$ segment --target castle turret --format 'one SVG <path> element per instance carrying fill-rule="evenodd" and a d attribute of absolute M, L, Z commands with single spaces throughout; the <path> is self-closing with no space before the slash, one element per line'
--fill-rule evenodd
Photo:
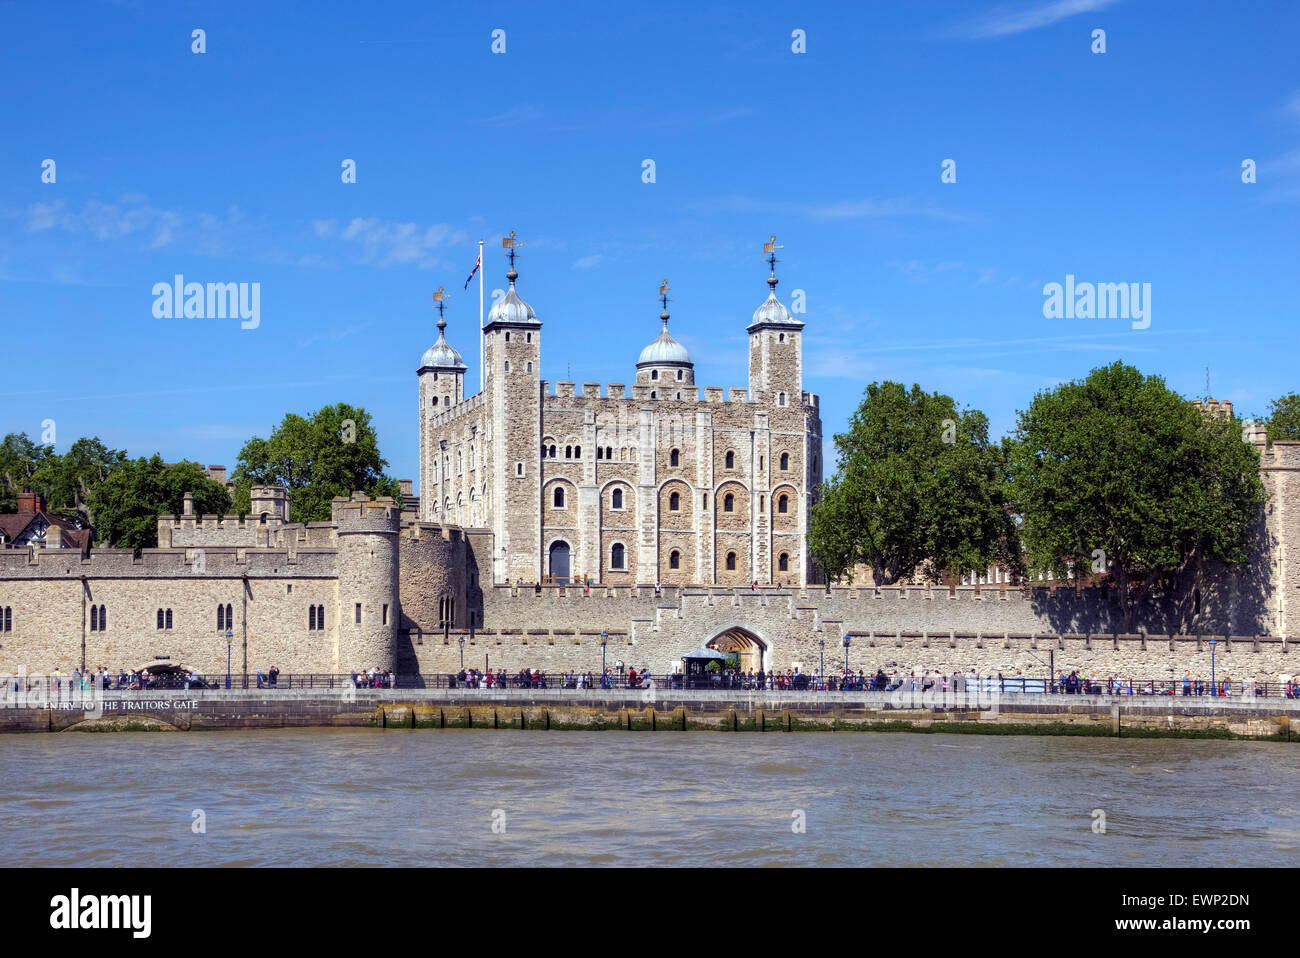
<path fill-rule="evenodd" d="M 282 486 L 253 486 L 250 490 L 250 500 L 251 504 L 250 515 L 269 524 L 286 524 L 289 520 L 289 510 L 288 489 Z M 186 506 L 192 510 L 192 498 Z"/>
<path fill-rule="evenodd" d="M 779 249 L 774 236 L 765 246 L 770 267 L 768 298 L 757 309 L 749 326 L 749 384 L 748 397 L 751 402 L 763 402 L 778 406 L 799 406 L 802 402 L 802 334 L 804 323 L 794 318 L 776 296 L 777 278 L 775 274 L 775 249 Z"/>
<path fill-rule="evenodd" d="M 419 419 L 421 504 L 420 517 L 427 522 L 443 516 L 435 516 L 439 498 L 437 492 L 439 473 L 439 450 L 431 438 L 429 422 L 464 400 L 464 377 L 467 368 L 459 352 L 448 343 L 445 336 L 446 322 L 444 316 L 445 304 L 443 288 L 439 287 L 434 296 L 434 306 L 439 312 L 437 341 L 423 355 L 418 370 L 420 415 Z"/>
<path fill-rule="evenodd" d="M 518 296 L 515 284 L 518 275 L 514 267 L 517 243 L 513 232 L 502 241 L 510 260 L 507 293 L 493 304 L 484 327 L 486 391 L 491 410 L 488 441 L 492 456 L 493 510 L 489 518 L 496 537 L 498 556 L 494 557 L 498 580 L 538 580 L 541 576 L 541 483 L 540 450 L 542 431 L 542 385 L 540 379 L 540 322 L 531 307 Z"/>
<path fill-rule="evenodd" d="M 663 308 L 659 318 L 663 325 L 659 337 L 642 350 L 637 363 L 636 384 L 651 387 L 650 398 L 655 399 L 681 398 L 675 389 L 694 385 L 694 369 L 688 351 L 670 335 L 668 328 L 669 313 L 667 309 L 668 298 L 666 294 L 669 289 L 666 278 L 660 288 L 660 298 Z"/>
<path fill-rule="evenodd" d="M 332 659 L 335 669 L 343 671 L 372 668 L 391 669 L 395 668 L 397 628 L 401 620 L 399 600 L 399 548 L 400 510 L 392 498 L 369 500 L 363 492 L 354 492 L 351 498 L 335 497 L 331 509 L 338 542 L 338 625 Z"/>

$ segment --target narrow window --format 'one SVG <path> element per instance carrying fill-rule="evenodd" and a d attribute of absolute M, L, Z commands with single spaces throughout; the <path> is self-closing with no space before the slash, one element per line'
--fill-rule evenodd
<path fill-rule="evenodd" d="M 680 381 L 683 379 L 683 371 L 679 369 L 676 375 L 677 380 Z"/>
<path fill-rule="evenodd" d="M 516 465 L 516 469 L 517 477 L 524 477 L 524 466 L 522 462 L 518 462 Z"/>
<path fill-rule="evenodd" d="M 227 629 L 233 629 L 233 608 L 231 604 L 226 604 L 226 625 Z"/>
<path fill-rule="evenodd" d="M 355 603 L 355 623 L 359 625 L 361 622 L 361 613 L 362 607 L 360 603 Z"/>
<path fill-rule="evenodd" d="M 526 366 L 526 372 L 531 373 L 532 371 L 532 363 L 527 361 Z"/>
<path fill-rule="evenodd" d="M 782 392 L 778 394 L 778 406 L 786 406 L 786 393 Z"/>
<path fill-rule="evenodd" d="M 554 459 L 557 455 L 557 448 L 553 443 L 549 448 L 549 457 Z"/>
<path fill-rule="evenodd" d="M 4 611 L 4 631 L 8 632 L 12 631 L 12 608 L 7 606 Z"/>
<path fill-rule="evenodd" d="M 612 495 L 612 507 L 615 509 L 623 509 L 623 493 L 621 489 L 614 489 Z"/>
<path fill-rule="evenodd" d="M 787 471 L 789 467 L 789 453 L 782 453 L 780 460 L 780 469 L 783 471 Z"/>
<path fill-rule="evenodd" d="M 508 374 L 510 371 L 510 364 L 508 360 L 504 362 L 504 372 Z"/>
<path fill-rule="evenodd" d="M 223 604 L 218 604 L 217 613 L 217 625 L 216 627 L 218 631 L 224 631 L 226 627 L 225 622 L 225 608 Z"/>
<path fill-rule="evenodd" d="M 778 512 L 784 514 L 788 512 L 788 496 L 784 495 L 781 495 L 778 500 Z"/>
<path fill-rule="evenodd" d="M 162 630 L 164 627 L 164 612 L 161 608 L 157 610 L 157 629 Z"/>
<path fill-rule="evenodd" d="M 94 632 L 98 631 L 98 607 L 93 605 L 90 607 L 90 631 Z"/>
<path fill-rule="evenodd" d="M 625 551 L 623 544 L 614 544 L 611 551 L 611 569 L 624 569 Z"/>
<path fill-rule="evenodd" d="M 170 630 L 173 626 L 173 618 L 172 611 L 170 608 L 166 610 L 166 629 Z"/>
<path fill-rule="evenodd" d="M 789 558 L 787 553 L 781 553 L 778 562 L 778 571 L 785 572 L 790 571 L 788 570 L 789 562 Z"/>
<path fill-rule="evenodd" d="M 565 504 L 565 497 L 563 487 L 556 487 L 553 496 L 553 504 L 555 508 L 563 508 Z"/>
<path fill-rule="evenodd" d="M 547 456 L 547 447 L 544 443 L 541 448 L 541 456 L 544 460 Z"/>
<path fill-rule="evenodd" d="M 780 332 L 778 342 L 780 343 L 784 343 L 785 341 L 785 334 Z"/>
<path fill-rule="evenodd" d="M 724 498 L 724 512 L 730 513 L 734 511 L 734 495 L 729 493 Z"/>
<path fill-rule="evenodd" d="M 670 569 L 677 570 L 680 565 L 680 555 L 677 550 L 673 550 L 670 554 Z"/>
<path fill-rule="evenodd" d="M 679 391 L 676 395 L 676 400 L 681 400 L 681 394 Z"/>
<path fill-rule="evenodd" d="M 735 456 L 733 451 L 727 451 L 725 458 L 725 469 L 734 469 Z"/>
<path fill-rule="evenodd" d="M 565 455 L 566 460 L 572 458 L 572 446 L 566 446 L 566 450 Z"/>
<path fill-rule="evenodd" d="M 432 405 L 436 407 L 439 403 L 439 397 L 435 396 L 432 400 Z"/>
<path fill-rule="evenodd" d="M 670 466 L 677 467 L 680 465 L 680 457 L 679 450 L 674 448 L 670 453 Z"/>
<path fill-rule="evenodd" d="M 510 341 L 510 332 L 507 331 L 505 334 L 505 341 L 508 342 Z"/>
<path fill-rule="evenodd" d="M 652 400 L 657 398 L 657 395 L 655 391 L 652 391 L 651 396 Z"/>
<path fill-rule="evenodd" d="M 388 615 L 388 604 L 382 604 L 382 617 L 381 624 L 386 626 Z"/>
<path fill-rule="evenodd" d="M 323 604 L 317 606 L 317 622 L 318 630 L 323 630 L 325 627 L 325 608 Z"/>
<path fill-rule="evenodd" d="M 736 568 L 736 554 L 733 552 L 729 552 L 726 557 L 726 569 L 733 572 Z"/>
<path fill-rule="evenodd" d="M 575 446 L 574 451 L 574 459 L 581 459 L 581 446 Z"/>
<path fill-rule="evenodd" d="M 531 343 L 531 333 L 526 333 L 526 343 Z"/>
<path fill-rule="evenodd" d="M 669 511 L 675 512 L 680 510 L 680 495 L 676 492 L 671 492 L 669 498 Z"/>
<path fill-rule="evenodd" d="M 613 451 L 612 447 L 606 447 L 605 457 L 608 461 L 613 459 Z"/>
<path fill-rule="evenodd" d="M 764 514 L 765 510 L 765 496 L 760 494 L 760 508 L 759 512 Z"/>
<path fill-rule="evenodd" d="M 107 615 L 106 606 L 101 604 L 99 607 L 100 613 L 100 631 L 103 632 L 107 630 Z"/>
<path fill-rule="evenodd" d="M 652 370 L 651 377 L 652 380 L 658 380 L 659 376 L 658 370 Z"/>
<path fill-rule="evenodd" d="M 708 494 L 704 492 L 703 497 L 703 507 L 707 509 L 708 505 Z"/>
<path fill-rule="evenodd" d="M 597 447 L 597 461 L 602 460 L 604 456 L 604 452 L 603 447 Z"/>
<path fill-rule="evenodd" d="M 760 472 L 764 468 L 765 462 L 765 456 L 760 456 L 759 466 Z"/>
<path fill-rule="evenodd" d="M 316 630 L 316 607 L 313 605 L 309 607 L 309 631 L 313 631 Z"/>

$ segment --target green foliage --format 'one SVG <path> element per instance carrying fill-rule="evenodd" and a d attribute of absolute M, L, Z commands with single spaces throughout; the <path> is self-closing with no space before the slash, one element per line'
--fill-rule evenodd
<path fill-rule="evenodd" d="M 1270 402 L 1268 417 L 1263 421 L 1267 431 L 1267 439 L 1270 444 L 1276 441 L 1291 441 L 1300 440 L 1300 394 L 1290 393 Z"/>
<path fill-rule="evenodd" d="M 0 444 L 0 512 L 11 513 L 17 511 L 17 494 L 27 487 L 41 491 L 33 482 L 33 477 L 47 460 L 55 455 L 53 446 L 42 446 L 36 443 L 25 434 L 9 433 Z"/>
<path fill-rule="evenodd" d="M 1021 412 L 1016 436 L 1011 445 L 1011 480 L 1016 507 L 1024 514 L 1022 534 L 1031 567 L 1063 577 L 1093 569 L 1093 561 L 1113 575 L 1127 619 L 1130 614 L 1129 586 L 1139 573 L 1148 584 L 1174 576 L 1197 575 L 1209 559 L 1240 567 L 1247 559 L 1247 537 L 1265 499 L 1255 447 L 1242 441 L 1240 419 L 1206 415 L 1167 387 L 1162 379 L 1118 362 L 1092 371 L 1084 380 L 1066 383 L 1036 396 L 1029 409 Z"/>
<path fill-rule="evenodd" d="M 164 514 L 182 514 L 184 493 L 193 492 L 195 513 L 224 515 L 230 511 L 231 498 L 224 486 L 208 478 L 202 465 L 191 462 L 164 464 L 158 453 L 147 459 L 125 460 L 89 493 L 89 506 L 95 517 L 97 545 L 136 549 L 157 547 L 157 516 Z"/>
<path fill-rule="evenodd" d="M 919 575 L 936 581 L 943 572 L 981 569 L 997 559 L 1016 569 L 1019 563 L 1016 528 L 1005 502 L 1006 466 L 1004 449 L 988 440 L 988 420 L 979 410 L 958 411 L 952 397 L 890 382 L 870 384 L 845 433 L 835 435 L 839 466 L 834 477 L 823 484 L 813 511 L 807 544 L 823 570 L 831 577 L 851 576 L 857 564 L 871 566 L 877 584 L 885 585 Z"/>
<path fill-rule="evenodd" d="M 89 503 L 89 494 L 126 461 L 126 452 L 122 450 L 110 450 L 96 437 L 78 439 L 65 454 L 49 456 L 41 463 L 33 477 L 34 487 L 42 493 L 51 511 L 76 514 L 86 525 L 93 525 L 94 519 Z"/>
<path fill-rule="evenodd" d="M 269 438 L 252 437 L 242 448 L 232 478 L 235 484 L 234 510 L 242 516 L 250 511 L 250 490 L 253 485 L 280 485 L 289 488 L 291 519 L 296 522 L 327 521 L 331 518 L 331 502 L 335 496 L 350 496 L 353 491 L 363 490 L 372 497 L 389 496 L 400 501 L 399 482 L 382 473 L 388 462 L 381 457 L 370 415 L 362 408 L 341 403 L 324 407 L 306 417 L 288 413 Z"/>

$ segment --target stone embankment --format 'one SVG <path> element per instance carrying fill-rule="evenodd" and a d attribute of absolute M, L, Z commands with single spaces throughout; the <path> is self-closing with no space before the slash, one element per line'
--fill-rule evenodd
<path fill-rule="evenodd" d="M 1258 738 L 1291 741 L 1293 721 L 1300 717 L 1300 701 L 1277 698 L 1236 699 L 1022 694 L 922 696 L 903 693 L 821 692 L 486 690 L 344 690 L 207 690 L 195 692 L 106 692 L 82 702 L 8 702 L 0 711 L 0 731 L 116 731 L 358 727 L 400 729 L 747 731 L 884 731 L 1144 737 Z"/>

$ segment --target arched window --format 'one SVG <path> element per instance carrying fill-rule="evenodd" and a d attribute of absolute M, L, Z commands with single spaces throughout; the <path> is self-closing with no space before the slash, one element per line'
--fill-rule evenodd
<path fill-rule="evenodd" d="M 785 572 L 789 571 L 789 557 L 787 553 L 781 553 L 778 560 L 778 571 Z"/>
<path fill-rule="evenodd" d="M 510 332 L 507 331 L 505 334 L 505 341 L 508 342 L 510 341 Z"/>
<path fill-rule="evenodd" d="M 226 629 L 233 629 L 233 609 L 231 604 L 226 604 Z M 323 613 L 323 606 L 321 606 L 322 611 Z"/>
<path fill-rule="evenodd" d="M 651 375 L 651 380 L 658 380 L 659 376 L 658 370 L 652 370 Z"/>
<path fill-rule="evenodd" d="M 786 406 L 786 395 L 783 391 L 778 394 L 778 406 Z"/>
<path fill-rule="evenodd" d="M 543 442 L 541 449 L 541 456 L 544 460 L 547 456 L 547 445 Z"/>
<path fill-rule="evenodd" d="M 313 631 L 317 629 L 316 618 L 316 606 L 309 606 L 309 631 Z"/>
<path fill-rule="evenodd" d="M 617 543 L 612 546 L 611 553 L 611 569 L 625 569 L 625 549 L 622 543 Z"/>
<path fill-rule="evenodd" d="M 671 492 L 669 498 L 669 511 L 675 512 L 680 510 L 680 495 L 676 492 Z"/>
<path fill-rule="evenodd" d="M 669 561 L 670 569 L 677 570 L 680 566 L 680 554 L 677 550 L 673 550 L 670 554 Z"/>
<path fill-rule="evenodd" d="M 597 447 L 597 461 L 604 459 L 604 451 L 603 447 Z"/>
<path fill-rule="evenodd" d="M 778 342 L 780 343 L 784 343 L 785 341 L 785 334 L 780 332 Z"/>
<path fill-rule="evenodd" d="M 778 498 L 778 512 L 783 514 L 788 512 L 788 496 L 783 494 Z"/>
<path fill-rule="evenodd" d="M 726 558 L 726 569 L 733 572 L 736 568 L 736 554 L 733 552 L 728 552 Z"/>
<path fill-rule="evenodd" d="M 623 509 L 623 490 L 615 488 L 612 493 L 612 508 L 617 509 Z"/>
<path fill-rule="evenodd" d="M 165 619 L 166 623 L 166 629 L 170 630 L 173 626 L 173 620 L 172 611 L 169 607 L 166 611 L 166 615 Z"/>
<path fill-rule="evenodd" d="M 225 616 L 225 606 L 219 603 L 217 609 L 217 623 L 216 627 L 218 631 L 223 631 L 226 629 Z"/>
<path fill-rule="evenodd" d="M 98 606 L 92 605 L 90 609 L 90 631 L 94 632 L 98 630 Z"/>
<path fill-rule="evenodd" d="M 164 610 L 160 608 L 157 611 L 157 629 L 161 630 L 164 629 Z"/>
<path fill-rule="evenodd" d="M 679 391 L 676 395 L 676 400 L 681 400 L 682 397 L 680 392 Z"/>
<path fill-rule="evenodd" d="M 504 372 L 508 374 L 510 371 L 510 364 L 507 359 L 504 363 Z"/>
<path fill-rule="evenodd" d="M 565 459 L 572 459 L 573 446 L 566 446 Z"/>
<path fill-rule="evenodd" d="M 759 503 L 760 507 L 759 512 L 761 513 L 765 512 L 765 496 L 760 494 L 760 501 Z"/>
<path fill-rule="evenodd" d="M 782 453 L 780 460 L 780 469 L 783 471 L 787 471 L 789 467 L 789 453 Z"/>
<path fill-rule="evenodd" d="M 680 463 L 680 454 L 678 449 L 675 448 L 670 451 L 670 466 L 674 467 L 678 467 Z"/>
<path fill-rule="evenodd" d="M 526 343 L 531 343 L 531 333 L 526 333 Z"/>
<path fill-rule="evenodd" d="M 436 407 L 439 403 L 439 397 L 435 396 L 432 400 L 432 405 Z"/>
<path fill-rule="evenodd" d="M 574 459 L 581 459 L 581 446 L 574 446 Z"/>
<path fill-rule="evenodd" d="M 676 375 L 677 380 L 680 381 L 683 379 L 683 370 L 678 369 Z"/>
<path fill-rule="evenodd" d="M 727 451 L 725 458 L 725 469 L 733 469 L 735 461 L 735 454 L 731 451 Z"/>
<path fill-rule="evenodd" d="M 563 487 L 556 487 L 553 496 L 553 503 L 555 508 L 563 508 L 565 505 L 565 492 Z"/>
<path fill-rule="evenodd" d="M 531 373 L 532 371 L 532 363 L 527 361 L 526 366 L 526 372 Z"/>
<path fill-rule="evenodd" d="M 101 604 L 99 607 L 100 631 L 103 632 L 107 630 L 107 611 L 105 605 Z"/>
<path fill-rule="evenodd" d="M 730 513 L 734 511 L 734 495 L 729 493 L 724 496 L 724 512 Z"/>
<path fill-rule="evenodd" d="M 608 461 L 613 459 L 613 451 L 612 447 L 607 446 L 605 449 L 605 457 Z"/>
<path fill-rule="evenodd" d="M 657 396 L 656 391 L 652 391 L 650 395 L 651 400 L 656 399 L 657 399 Z"/>
<path fill-rule="evenodd" d="M 549 458 L 555 458 L 557 454 L 557 448 L 553 443 L 549 448 Z"/>

